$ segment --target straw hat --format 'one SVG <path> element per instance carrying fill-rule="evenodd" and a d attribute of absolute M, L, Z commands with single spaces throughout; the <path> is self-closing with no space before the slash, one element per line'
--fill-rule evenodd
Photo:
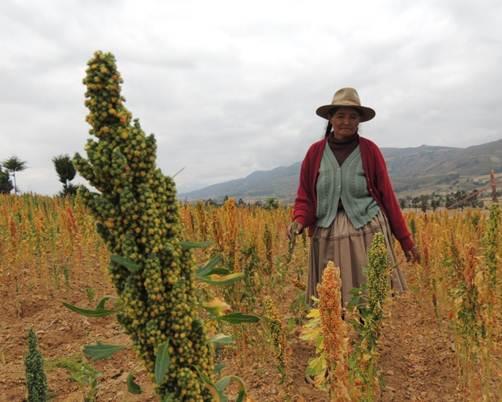
<path fill-rule="evenodd" d="M 324 118 L 329 120 L 330 116 L 332 112 L 339 107 L 352 107 L 358 110 L 361 116 L 360 122 L 368 121 L 375 117 L 375 111 L 371 108 L 365 106 L 361 106 L 360 98 L 356 90 L 353 88 L 347 87 L 349 88 L 343 88 L 339 90 L 335 93 L 331 104 L 321 106 L 316 110 L 316 114 Z"/>

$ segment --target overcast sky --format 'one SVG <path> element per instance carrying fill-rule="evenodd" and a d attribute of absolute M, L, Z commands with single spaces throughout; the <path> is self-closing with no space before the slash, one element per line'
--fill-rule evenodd
<path fill-rule="evenodd" d="M 83 79 L 87 62 L 96 49 L 113 52 L 124 80 L 123 89 L 126 105 L 148 133 L 154 133 L 158 142 L 158 164 L 166 175 L 185 169 L 176 177 L 180 192 L 244 176 L 252 172 L 291 164 L 302 159 L 310 143 L 320 138 L 326 122 L 314 114 L 317 107 L 330 102 L 335 90 L 349 85 L 358 89 L 362 103 L 376 109 L 376 119 L 361 125 L 361 133 L 384 147 L 410 147 L 424 144 L 464 147 L 500 139 L 502 123 L 502 4 L 501 0 L 393 1 L 228 1 L 90 1 L 0 1 L 0 110 L 1 124 L 0 161 L 14 154 L 28 162 L 29 169 L 17 175 L 20 189 L 54 195 L 60 188 L 51 160 L 57 154 L 81 152 L 89 134 L 85 116 Z"/>

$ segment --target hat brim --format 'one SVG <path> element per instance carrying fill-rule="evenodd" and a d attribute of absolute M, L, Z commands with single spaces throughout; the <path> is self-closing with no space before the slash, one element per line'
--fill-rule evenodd
<path fill-rule="evenodd" d="M 336 109 L 342 107 L 350 107 L 355 109 L 359 111 L 360 116 L 360 122 L 368 121 L 374 118 L 377 113 L 371 108 L 363 106 L 347 105 L 336 105 L 330 104 L 328 105 L 324 105 L 320 107 L 316 110 L 316 114 L 321 117 L 329 120 L 331 113 Z"/>

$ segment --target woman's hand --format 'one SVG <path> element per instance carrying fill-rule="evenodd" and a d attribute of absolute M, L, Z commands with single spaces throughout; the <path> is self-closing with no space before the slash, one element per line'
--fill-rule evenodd
<path fill-rule="evenodd" d="M 405 251 L 405 254 L 407 262 L 418 263 L 420 263 L 420 255 L 418 250 L 416 246 L 414 246 L 409 250 Z"/>
<path fill-rule="evenodd" d="M 288 227 L 287 235 L 289 240 L 293 240 L 294 236 L 301 234 L 304 228 L 304 227 L 301 223 L 297 222 L 292 222 Z"/>

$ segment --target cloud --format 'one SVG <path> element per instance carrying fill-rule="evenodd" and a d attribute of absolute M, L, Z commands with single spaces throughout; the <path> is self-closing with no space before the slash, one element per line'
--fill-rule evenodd
<path fill-rule="evenodd" d="M 13 154 L 28 161 L 29 169 L 18 176 L 21 190 L 53 194 L 60 188 L 51 160 L 56 154 L 82 152 L 87 136 L 85 117 L 83 80 L 87 61 L 97 49 L 114 52 L 124 80 L 123 92 L 133 116 L 139 118 L 146 133 L 155 133 L 158 144 L 158 164 L 167 175 L 185 168 L 177 177 L 179 188 L 184 191 L 246 175 L 256 170 L 291 164 L 303 158 L 309 144 L 321 137 L 326 122 L 313 113 L 319 105 L 329 103 L 335 90 L 345 85 L 358 88 L 363 103 L 376 108 L 377 118 L 363 125 L 362 132 L 382 146 L 404 147 L 424 144 L 458 146 L 467 146 L 499 139 L 502 116 L 502 93 L 498 69 L 502 60 L 502 28 L 497 19 L 502 10 L 502 4 L 489 0 L 474 3 L 464 0 L 436 2 L 431 0 L 409 4 L 392 0 L 360 3 L 321 1 L 258 1 L 247 3 L 224 0 L 212 2 L 196 1 L 73 1 L 52 1 L 50 5 L 32 1 L 5 1 L 0 4 L 0 28 L 2 57 L 0 61 L 2 136 L 1 160 Z"/>

